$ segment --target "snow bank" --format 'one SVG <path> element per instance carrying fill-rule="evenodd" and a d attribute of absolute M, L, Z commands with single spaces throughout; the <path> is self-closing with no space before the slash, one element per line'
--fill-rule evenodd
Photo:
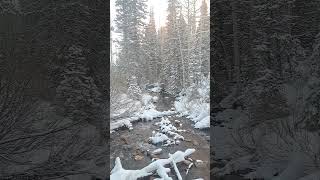
<path fill-rule="evenodd" d="M 110 115 L 111 119 L 117 117 L 121 117 L 138 112 L 140 112 L 142 108 L 142 103 L 139 101 L 134 100 L 129 98 L 129 96 L 125 94 L 120 94 L 119 96 L 113 97 L 112 96 L 111 102 Z"/>
<path fill-rule="evenodd" d="M 111 122 L 110 125 L 110 130 L 113 130 L 117 129 L 121 127 L 126 127 L 130 129 L 132 129 L 132 122 L 135 121 L 139 120 L 139 118 L 137 117 L 131 117 L 129 118 L 121 119 L 114 122 Z"/>
<path fill-rule="evenodd" d="M 128 113 L 129 117 L 121 118 L 118 119 L 110 122 L 110 127 L 111 133 L 116 129 L 117 129 L 124 126 L 125 127 L 129 127 L 127 128 L 132 129 L 132 122 L 141 119 L 150 121 L 156 118 L 158 118 L 174 114 L 177 112 L 171 110 L 167 111 L 160 111 L 156 110 L 156 105 L 155 107 L 154 102 L 158 101 L 158 97 L 149 95 L 150 94 L 142 94 L 141 97 L 141 102 L 139 101 L 135 101 L 129 98 L 128 95 L 123 94 L 119 96 L 119 107 L 116 112 L 112 112 L 111 118 L 118 116 L 121 117 L 121 115 Z"/>
<path fill-rule="evenodd" d="M 153 103 L 157 101 L 158 99 L 158 97 L 154 96 L 154 97 L 148 94 L 143 94 L 142 97 L 142 101 L 144 106 L 143 110 L 139 116 L 141 119 L 150 120 L 168 115 L 171 115 L 175 113 L 175 111 L 166 111 L 160 112 L 155 109 L 156 107 Z"/>
<path fill-rule="evenodd" d="M 161 112 L 156 110 L 157 109 L 147 109 L 149 110 L 144 110 L 140 116 L 138 116 L 142 119 L 149 120 L 149 121 L 155 119 L 155 118 L 159 118 L 167 115 L 171 115 L 175 113 L 175 111 L 165 111 Z"/>
<path fill-rule="evenodd" d="M 174 104 L 176 111 L 180 113 L 181 116 L 186 116 L 195 123 L 194 127 L 200 129 L 209 128 L 210 126 L 210 114 L 209 93 L 210 89 L 209 84 L 209 78 L 207 78 L 203 77 L 202 81 L 197 85 L 193 85 L 188 88 L 183 90 L 179 95 L 177 99 Z"/>
<path fill-rule="evenodd" d="M 195 128 L 202 129 L 210 127 L 210 116 L 208 116 L 202 119 L 202 120 L 197 122 L 194 126 Z"/>

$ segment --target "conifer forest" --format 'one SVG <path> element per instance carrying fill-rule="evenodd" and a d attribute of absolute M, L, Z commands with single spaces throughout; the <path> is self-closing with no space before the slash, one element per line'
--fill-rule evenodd
<path fill-rule="evenodd" d="M 0 0 L 0 180 L 210 180 L 320 180 L 320 0 L 97 0 Z"/>
<path fill-rule="evenodd" d="M 111 2 L 115 8 L 114 17 L 111 11 L 111 33 L 110 90 L 110 165 L 111 173 L 110 177 L 112 180 L 123 179 L 155 178 L 162 179 L 210 179 L 210 103 L 210 19 L 210 3 L 206 0 L 178 0 L 158 1 L 136 0 L 129 1 L 123 0 L 114 0 Z"/>

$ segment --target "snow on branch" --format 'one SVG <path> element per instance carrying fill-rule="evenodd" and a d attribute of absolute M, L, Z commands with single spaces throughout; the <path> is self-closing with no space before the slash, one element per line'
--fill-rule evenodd
<path fill-rule="evenodd" d="M 116 158 L 114 168 L 112 169 L 110 179 L 113 180 L 135 180 L 142 177 L 149 176 L 155 173 L 159 176 L 160 176 L 162 180 L 172 180 L 172 178 L 167 174 L 170 172 L 170 168 L 167 168 L 164 166 L 169 164 L 173 166 L 179 180 L 182 180 L 181 175 L 176 165 L 176 163 L 182 162 L 182 161 L 186 160 L 185 158 L 189 156 L 196 151 L 194 150 L 196 149 L 188 149 L 184 152 L 180 151 L 178 151 L 173 154 L 169 154 L 169 158 L 167 159 L 159 159 L 151 163 L 147 166 L 139 170 L 127 170 L 123 168 L 119 157 Z"/>

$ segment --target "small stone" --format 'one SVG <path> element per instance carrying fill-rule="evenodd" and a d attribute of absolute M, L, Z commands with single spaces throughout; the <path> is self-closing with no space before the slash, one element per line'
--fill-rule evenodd
<path fill-rule="evenodd" d="M 128 138 L 124 136 L 120 136 L 120 139 L 126 144 L 130 144 L 128 142 Z"/>
<path fill-rule="evenodd" d="M 198 146 L 200 144 L 195 140 L 193 140 L 191 141 L 193 145 Z"/>
<path fill-rule="evenodd" d="M 154 159 L 159 158 L 154 154 L 150 154 L 150 157 Z"/>
<path fill-rule="evenodd" d="M 124 145 L 121 147 L 125 150 L 131 150 L 132 148 L 132 146 L 130 145 Z"/>
<path fill-rule="evenodd" d="M 188 166 L 192 163 L 192 162 L 188 160 L 184 160 L 183 163 Z"/>
<path fill-rule="evenodd" d="M 181 127 L 182 124 L 179 122 L 181 121 L 175 120 L 175 124 L 174 122 L 175 127 Z"/>
<path fill-rule="evenodd" d="M 134 158 L 134 160 L 139 161 L 143 159 L 144 157 L 139 155 L 135 155 Z"/>
<path fill-rule="evenodd" d="M 205 139 L 208 141 L 210 141 L 210 136 L 206 136 Z"/>
<path fill-rule="evenodd" d="M 205 168 L 207 165 L 207 163 L 201 160 L 196 160 L 195 163 L 194 163 L 197 168 Z"/>

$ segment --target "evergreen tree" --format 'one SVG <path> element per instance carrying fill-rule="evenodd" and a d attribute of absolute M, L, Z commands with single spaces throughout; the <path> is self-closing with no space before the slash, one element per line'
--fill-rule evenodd
<path fill-rule="evenodd" d="M 178 57 L 180 58 L 177 63 L 178 65 L 177 69 L 179 73 L 179 81 L 181 85 L 181 88 L 185 88 L 187 84 L 187 58 L 188 45 L 187 42 L 187 24 L 184 17 L 182 12 L 182 8 L 180 8 L 179 16 L 178 17 L 177 22 L 177 26 L 179 49 L 180 56 Z"/>
<path fill-rule="evenodd" d="M 169 0 L 168 3 L 168 10 L 166 36 L 164 50 L 163 50 L 165 55 L 164 60 L 164 62 L 165 66 L 163 70 L 164 70 L 165 76 L 163 80 L 164 82 L 168 82 L 168 84 L 164 83 L 166 85 L 165 87 L 169 93 L 177 93 L 177 91 L 181 86 L 181 82 L 179 82 L 178 65 L 179 61 L 181 61 L 181 56 L 179 40 L 178 35 L 178 25 L 177 21 L 178 17 L 177 8 L 178 4 L 177 0 Z"/>
<path fill-rule="evenodd" d="M 72 119 L 77 121 L 86 120 L 89 122 L 95 121 L 98 115 L 100 114 L 99 109 L 101 106 L 101 94 L 98 89 L 94 82 L 93 78 L 88 75 L 88 69 L 86 63 L 87 63 L 82 51 L 81 47 L 73 46 L 69 48 L 68 53 L 65 57 L 67 61 L 66 65 L 63 71 L 63 79 L 60 83 L 57 88 L 57 101 L 62 104 L 65 109 L 66 115 Z"/>
<path fill-rule="evenodd" d="M 129 97 L 135 100 L 140 100 L 141 98 L 141 94 L 142 92 L 138 84 L 137 83 L 137 78 L 134 76 L 132 76 L 129 81 L 129 85 L 128 92 Z"/>
<path fill-rule="evenodd" d="M 120 32 L 122 37 L 120 44 L 121 48 L 121 52 L 119 54 L 119 65 L 123 68 L 123 72 L 127 72 L 127 79 L 132 75 L 136 76 L 138 80 L 138 84 L 141 84 L 141 80 L 144 74 L 138 68 L 142 66 L 143 62 L 143 54 L 142 43 L 143 37 L 144 21 L 146 14 L 146 0 L 132 0 L 128 1 L 124 0 L 116 0 L 117 14 L 116 23 L 119 34 Z"/>
<path fill-rule="evenodd" d="M 205 0 L 203 0 L 200 9 L 200 19 L 199 26 L 197 30 L 198 42 L 200 47 L 199 48 L 200 53 L 199 55 L 201 62 L 201 71 L 206 77 L 209 73 L 210 69 L 210 56 L 210 19 L 208 13 L 208 8 L 207 4 Z"/>
<path fill-rule="evenodd" d="M 151 83 L 152 82 L 156 82 L 158 79 L 158 65 L 160 61 L 160 47 L 156 29 L 153 9 L 151 9 L 150 14 L 150 19 L 146 29 L 144 41 L 144 46 L 145 58 L 146 64 L 145 62 L 146 67 L 143 69 L 146 71 L 145 75 Z"/>

